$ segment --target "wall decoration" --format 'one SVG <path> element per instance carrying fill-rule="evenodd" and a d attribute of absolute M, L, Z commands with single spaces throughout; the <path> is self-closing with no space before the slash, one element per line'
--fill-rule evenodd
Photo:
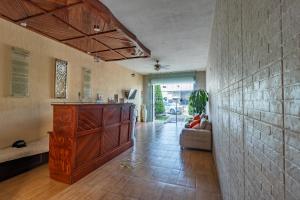
<path fill-rule="evenodd" d="M 83 98 L 86 99 L 90 99 L 92 96 L 91 78 L 91 70 L 87 68 L 82 68 L 83 74 L 83 81 L 82 85 L 83 91 Z"/>
<path fill-rule="evenodd" d="M 61 59 L 56 59 L 55 66 L 55 98 L 58 98 L 63 99 L 67 98 L 67 66 L 68 62 L 67 61 L 59 60 Z"/>
<path fill-rule="evenodd" d="M 25 97 L 29 96 L 29 63 L 28 65 L 29 56 L 30 52 L 23 49 L 12 47 L 11 50 L 11 85 L 10 83 L 11 89 L 10 88 L 11 94 L 11 96 L 16 97 Z"/>

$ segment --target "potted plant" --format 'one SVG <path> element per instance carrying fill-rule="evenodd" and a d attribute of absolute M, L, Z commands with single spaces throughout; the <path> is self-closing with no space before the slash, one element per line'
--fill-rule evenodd
<path fill-rule="evenodd" d="M 206 105 L 208 101 L 208 94 L 205 90 L 201 89 L 200 90 L 196 90 L 192 92 L 189 98 L 189 113 L 190 115 L 206 113 Z"/>

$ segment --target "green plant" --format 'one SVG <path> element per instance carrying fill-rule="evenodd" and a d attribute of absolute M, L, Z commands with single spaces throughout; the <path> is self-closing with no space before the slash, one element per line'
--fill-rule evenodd
<path fill-rule="evenodd" d="M 199 89 L 201 90 L 196 90 L 191 93 L 189 100 L 189 114 L 192 115 L 197 114 L 206 113 L 206 105 L 208 101 L 208 93 L 204 90 Z"/>
<path fill-rule="evenodd" d="M 165 106 L 164 108 L 163 98 L 160 85 L 155 85 L 155 89 L 154 87 L 155 91 L 155 115 L 162 114 L 165 112 Z"/>
<path fill-rule="evenodd" d="M 160 116 L 156 116 L 155 120 L 164 122 L 168 120 L 169 117 L 165 115 L 158 115 Z"/>

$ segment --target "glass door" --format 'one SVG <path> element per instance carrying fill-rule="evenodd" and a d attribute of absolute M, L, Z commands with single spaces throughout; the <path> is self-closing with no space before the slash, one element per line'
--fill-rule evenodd
<path fill-rule="evenodd" d="M 154 92 L 153 90 L 154 98 L 154 117 L 156 122 L 167 123 L 185 123 L 190 116 L 188 111 L 189 99 L 190 95 L 194 88 L 194 83 L 183 83 L 177 84 L 171 83 L 173 84 L 160 84 L 154 85 Z"/>

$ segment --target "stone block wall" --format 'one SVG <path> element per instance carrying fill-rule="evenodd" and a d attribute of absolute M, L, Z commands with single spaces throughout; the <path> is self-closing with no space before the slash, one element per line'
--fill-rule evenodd
<path fill-rule="evenodd" d="M 207 88 L 210 95 L 209 110 L 213 124 L 214 152 L 222 191 L 223 199 L 242 200 L 258 200 L 262 199 L 279 200 L 300 200 L 300 194 L 300 0 L 217 0 L 216 11 L 212 33 L 207 74 Z"/>

